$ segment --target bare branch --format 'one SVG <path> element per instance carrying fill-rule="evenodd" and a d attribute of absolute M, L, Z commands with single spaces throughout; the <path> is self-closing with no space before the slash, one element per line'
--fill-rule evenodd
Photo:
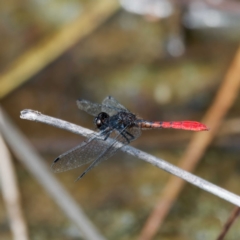
<path fill-rule="evenodd" d="M 237 206 L 240 206 L 240 197 L 203 179 L 194 175 L 175 166 L 163 160 L 146 153 L 130 146 L 126 146 L 121 149 L 122 151 L 141 159 L 154 165 L 162 169 L 163 170 L 183 179 L 188 182 L 225 200 L 232 203 Z M 60 128 L 79 134 L 86 137 L 93 133 L 93 131 L 65 121 L 41 114 L 42 113 L 32 110 L 26 109 L 21 112 L 20 118 L 44 123 Z M 107 139 L 107 141 L 112 141 L 111 139 Z"/>
<path fill-rule="evenodd" d="M 27 226 L 24 218 L 22 209 L 20 201 L 20 194 L 17 182 L 14 168 L 10 154 L 5 143 L 0 133 L 0 171 L 1 187 L 3 198 L 7 211 L 11 230 L 13 235 L 13 239 L 18 240 L 29 240 Z"/>
<path fill-rule="evenodd" d="M 240 208 L 238 207 L 236 207 L 232 212 L 227 221 L 224 225 L 222 230 L 220 234 L 217 238 L 217 240 L 223 240 L 226 235 L 235 221 L 236 221 L 240 214 Z"/>

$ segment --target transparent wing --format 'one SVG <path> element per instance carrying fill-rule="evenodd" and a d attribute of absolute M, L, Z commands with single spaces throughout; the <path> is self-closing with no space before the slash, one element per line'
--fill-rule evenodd
<path fill-rule="evenodd" d="M 121 133 L 113 131 L 110 137 L 115 139 L 111 144 L 104 140 L 103 136 L 99 135 L 102 133 L 97 134 L 97 136 L 93 136 L 86 140 L 76 147 L 64 153 L 57 158 L 53 163 L 51 167 L 54 173 L 58 173 L 70 170 L 91 162 L 94 161 L 83 173 L 78 179 L 82 177 L 90 170 L 95 166 L 101 162 L 109 158 L 119 149 L 125 145 L 129 144 L 129 143 L 137 138 L 142 134 L 140 128 L 129 128 Z"/>
<path fill-rule="evenodd" d="M 129 112 L 124 106 L 119 103 L 116 99 L 111 96 L 108 96 L 103 100 L 102 105 L 102 112 L 106 112 L 107 113 L 111 116 L 116 114 L 121 111 Z"/>
<path fill-rule="evenodd" d="M 112 116 L 116 114 L 121 111 L 129 112 L 124 106 L 120 104 L 117 100 L 110 96 L 108 96 L 103 100 L 102 104 L 94 103 L 91 102 L 87 100 L 81 99 L 77 100 L 77 105 L 79 109 L 84 111 L 91 115 L 95 116 L 95 117 L 101 112 L 105 112 Z"/>
<path fill-rule="evenodd" d="M 79 109 L 84 111 L 91 115 L 95 116 L 96 117 L 101 111 L 102 113 L 102 106 L 101 104 L 93 103 L 87 100 L 82 99 L 78 99 L 80 100 L 77 100 L 77 105 Z"/>
<path fill-rule="evenodd" d="M 93 134 L 91 137 L 84 141 L 79 145 L 72 149 L 62 154 L 57 158 L 54 161 L 51 167 L 53 171 L 57 173 L 70 170 L 81 166 L 82 165 L 86 164 L 94 160 L 104 151 L 109 147 L 109 145 L 104 139 L 105 136 L 101 135 L 101 133 L 97 133 L 99 134 Z"/>
<path fill-rule="evenodd" d="M 90 170 L 101 162 L 108 159 L 109 158 L 113 155 L 115 154 L 115 152 L 121 148 L 137 138 L 141 135 L 141 129 L 137 127 L 133 127 L 135 128 L 129 128 L 121 132 L 114 132 L 115 136 L 114 140 L 110 146 L 109 144 L 109 147 L 103 150 L 103 151 L 89 167 L 76 179 L 76 181 L 80 179 Z M 113 136 L 110 137 L 113 138 Z"/>

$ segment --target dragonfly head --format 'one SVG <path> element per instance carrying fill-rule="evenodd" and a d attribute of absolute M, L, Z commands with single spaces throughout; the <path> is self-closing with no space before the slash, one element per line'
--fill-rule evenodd
<path fill-rule="evenodd" d="M 94 122 L 98 129 L 103 130 L 101 129 L 105 129 L 105 128 L 108 123 L 109 115 L 107 113 L 103 112 L 99 113 L 98 115 L 94 120 Z"/>

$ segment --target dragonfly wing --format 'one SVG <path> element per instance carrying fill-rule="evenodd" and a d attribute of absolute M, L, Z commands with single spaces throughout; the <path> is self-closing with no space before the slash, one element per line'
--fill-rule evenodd
<path fill-rule="evenodd" d="M 86 164 L 94 160 L 104 151 L 109 148 L 109 144 L 105 141 L 104 140 L 104 136 L 99 133 L 100 134 L 95 134 L 79 145 L 72 149 L 62 154 L 57 158 L 54 161 L 51 167 L 53 171 L 57 173 L 67 171 L 81 166 L 82 165 Z"/>
<path fill-rule="evenodd" d="M 114 97 L 110 96 L 108 96 L 102 101 L 102 105 L 107 105 L 105 106 L 113 107 L 127 111 L 127 109 L 117 101 Z"/>
<path fill-rule="evenodd" d="M 77 100 L 77 105 L 79 109 L 84 111 L 91 115 L 96 117 L 101 111 L 102 113 L 102 106 L 101 104 L 93 103 L 87 100 L 82 99 L 78 99 L 80 100 Z"/>
<path fill-rule="evenodd" d="M 77 100 L 77 105 L 79 109 L 84 111 L 91 115 L 96 117 L 100 112 L 105 112 L 112 116 L 116 114 L 121 111 L 129 112 L 124 106 L 120 104 L 117 100 L 110 96 L 108 96 L 103 100 L 102 104 L 94 103 L 91 102 L 87 100 L 81 99 Z"/>
<path fill-rule="evenodd" d="M 139 128 L 130 128 L 121 132 L 116 132 L 116 131 L 111 134 L 111 138 L 113 138 L 114 136 L 114 139 L 111 145 L 101 153 L 91 165 L 76 179 L 76 181 L 80 179 L 90 170 L 101 162 L 108 159 L 109 158 L 113 155 L 115 154 L 115 152 L 124 146 L 128 144 L 132 141 L 134 140 L 141 135 L 141 129 Z M 130 136 L 131 134 L 133 137 L 133 138 Z"/>
<path fill-rule="evenodd" d="M 105 98 L 102 103 L 102 112 L 106 112 L 107 113 L 111 116 L 116 114 L 121 111 L 129 112 L 124 106 L 119 103 L 116 99 L 111 96 L 109 96 Z"/>

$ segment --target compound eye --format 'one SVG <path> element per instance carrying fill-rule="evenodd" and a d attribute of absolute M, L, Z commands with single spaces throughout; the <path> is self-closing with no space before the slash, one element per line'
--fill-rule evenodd
<path fill-rule="evenodd" d="M 108 121 L 109 115 L 107 113 L 103 112 L 99 113 L 97 117 L 95 119 L 95 123 L 98 128 L 101 128 L 105 123 L 106 125 L 107 119 Z"/>
<path fill-rule="evenodd" d="M 107 113 L 103 112 L 102 112 L 97 116 L 103 121 L 108 118 L 109 118 L 109 115 Z"/>

